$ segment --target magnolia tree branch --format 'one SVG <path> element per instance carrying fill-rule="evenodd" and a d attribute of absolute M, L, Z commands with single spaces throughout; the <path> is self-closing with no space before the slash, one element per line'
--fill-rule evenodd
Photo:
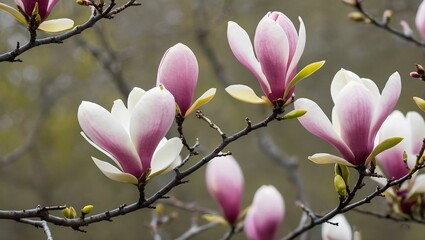
<path fill-rule="evenodd" d="M 46 221 L 39 221 L 27 219 L 19 219 L 16 221 L 23 223 L 31 225 L 37 228 L 42 228 L 47 238 L 47 240 L 53 240 L 53 238 L 49 227 Z"/>
<path fill-rule="evenodd" d="M 22 46 L 18 41 L 16 48 L 12 51 L 0 54 L 0 62 L 8 61 L 9 62 L 20 62 L 23 60 L 16 58 L 21 54 L 31 49 L 42 45 L 53 44 L 58 44 L 63 43 L 63 41 L 76 35 L 81 33 L 87 29 L 95 25 L 99 20 L 104 19 L 111 19 L 117 14 L 131 6 L 136 6 L 141 4 L 137 3 L 136 4 L 136 0 L 130 0 L 126 3 L 114 9 L 116 5 L 115 0 L 111 0 L 107 8 L 101 12 L 100 12 L 93 7 L 91 16 L 84 24 L 76 26 L 71 30 L 58 35 L 53 36 L 40 39 L 32 39 Z"/>
<path fill-rule="evenodd" d="M 175 177 L 167 183 L 167 184 L 154 194 L 146 199 L 142 199 L 129 205 L 124 204 L 114 209 L 88 217 L 83 216 L 76 218 L 67 218 L 61 217 L 51 214 L 52 211 L 59 210 L 62 208 L 41 207 L 37 207 L 33 209 L 19 210 L 0 210 L 0 219 L 20 220 L 30 218 L 38 218 L 43 221 L 55 224 L 61 226 L 70 227 L 76 230 L 83 231 L 80 227 L 103 221 L 108 221 L 113 218 L 133 212 L 143 208 L 153 208 L 153 204 L 160 199 L 167 198 L 166 194 L 179 185 L 183 183 L 185 178 L 199 169 L 212 159 L 220 154 L 226 146 L 233 142 L 257 129 L 265 127 L 271 122 L 277 119 L 282 110 L 280 109 L 274 109 L 272 113 L 265 119 L 255 124 L 249 124 L 243 129 L 229 136 L 224 137 L 220 144 L 211 152 L 200 160 L 185 170 L 175 169 Z"/>
<path fill-rule="evenodd" d="M 405 217 L 399 216 L 401 215 L 396 215 L 389 213 L 383 213 L 372 211 L 360 209 L 352 209 L 352 211 L 365 215 L 372 216 L 381 219 L 385 219 L 396 222 L 405 222 L 412 223 L 410 222 L 421 224 L 425 224 L 425 220 L 424 219 L 420 219 L 413 216 Z"/>
<path fill-rule="evenodd" d="M 409 42 L 413 43 L 418 46 L 423 48 L 425 47 L 425 43 L 415 38 L 411 35 L 411 32 L 407 33 L 403 31 L 398 30 L 390 26 L 389 24 L 391 17 L 387 18 L 384 17 L 384 20 L 380 20 L 377 18 L 371 15 L 363 6 L 363 2 L 360 0 L 354 0 L 353 2 L 349 1 L 343 1 L 345 2 L 349 5 L 351 6 L 363 15 L 363 17 L 362 21 L 369 23 L 379 28 L 381 28 L 390 33 Z"/>
<path fill-rule="evenodd" d="M 422 146 L 422 147 L 417 157 L 416 165 L 410 171 L 410 172 L 401 178 L 396 180 L 394 179 L 387 179 L 387 183 L 383 186 L 380 187 L 378 186 L 375 191 L 371 193 L 364 198 L 355 202 L 351 202 L 353 199 L 357 191 L 361 189 L 364 185 L 363 181 L 365 177 L 375 176 L 376 174 L 368 173 L 364 167 L 357 168 L 359 176 L 355 185 L 353 189 L 346 198 L 341 198 L 338 206 L 324 215 L 321 216 L 317 214 L 315 214 L 310 210 L 308 210 L 310 218 L 310 223 L 300 225 L 286 236 L 281 239 L 293 239 L 305 232 L 316 226 L 329 221 L 333 217 L 339 213 L 343 213 L 352 210 L 357 207 L 371 202 L 375 197 L 380 196 L 388 189 L 391 187 L 400 185 L 407 180 L 412 178 L 413 175 L 420 169 L 425 167 L 424 163 L 421 160 L 425 150 L 425 139 Z"/>

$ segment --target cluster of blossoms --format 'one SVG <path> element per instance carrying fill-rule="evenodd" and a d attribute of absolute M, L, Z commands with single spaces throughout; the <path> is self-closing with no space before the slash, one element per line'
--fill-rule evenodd
<path fill-rule="evenodd" d="M 78 120 L 82 129 L 82 135 L 88 142 L 111 159 L 116 165 L 91 157 L 95 164 L 105 176 L 113 180 L 143 186 L 153 177 L 170 171 L 182 165 L 180 154 L 183 147 L 182 139 L 165 137 L 176 118 L 180 124 L 196 109 L 207 103 L 215 96 L 216 88 L 211 88 L 193 102 L 193 97 L 197 83 L 199 67 L 195 54 L 186 45 L 178 43 L 166 51 L 160 63 L 157 78 L 157 86 L 147 91 L 136 87 L 129 93 L 127 104 L 120 100 L 115 101 L 110 111 L 92 102 L 83 101 L 78 110 Z M 298 118 L 301 124 L 311 133 L 327 141 L 339 151 L 340 156 L 326 153 L 317 153 L 308 158 L 317 164 L 337 163 L 360 170 L 375 169 L 376 163 L 380 164 L 376 171 L 390 178 L 399 179 L 407 175 L 417 162 L 415 155 L 419 152 L 425 131 L 425 122 L 418 113 L 410 112 L 405 117 L 398 111 L 393 111 L 401 92 L 401 79 L 397 72 L 391 75 L 381 94 L 373 80 L 360 77 L 352 72 L 342 69 L 335 75 L 331 85 L 331 94 L 334 105 L 331 122 L 318 105 L 311 100 L 304 98 L 296 99 L 294 108 L 307 114 Z M 290 19 L 280 12 L 268 12 L 258 24 L 253 45 L 247 32 L 235 22 L 228 22 L 227 36 L 230 47 L 237 60 L 252 72 L 259 82 L 264 95 L 260 97 L 248 86 L 238 84 L 227 87 L 226 91 L 236 99 L 255 104 L 264 104 L 282 110 L 293 101 L 295 88 L 298 82 L 317 71 L 325 62 L 320 61 L 308 65 L 297 73 L 297 68 L 306 43 L 306 33 L 303 21 L 299 18 L 300 24 L 298 32 Z M 285 214 L 284 198 L 274 186 L 264 185 L 257 190 L 247 211 L 240 211 L 244 185 L 243 173 L 232 155 L 213 159 L 207 164 L 206 179 L 208 191 L 219 204 L 223 213 L 222 221 L 234 228 L 243 223 L 245 232 L 250 240 L 274 239 Z M 39 29 L 48 32 L 58 32 L 73 28 L 73 20 L 63 18 L 46 21 L 58 0 L 15 0 L 17 10 L 0 2 L 0 8 L 12 15 L 30 30 Z M 409 215 L 418 211 L 419 205 L 424 201 L 425 185 L 425 175 L 414 174 L 412 178 L 404 182 L 401 186 L 388 189 L 386 195 L 395 212 Z M 330 220 L 341 223 L 339 229 L 329 223 L 322 226 L 322 239 L 352 239 L 351 227 L 341 214 Z M 416 22 L 418 30 L 425 40 L 425 3 L 422 3 L 418 11 Z M 375 178 L 381 185 L 386 183 L 383 178 Z"/>

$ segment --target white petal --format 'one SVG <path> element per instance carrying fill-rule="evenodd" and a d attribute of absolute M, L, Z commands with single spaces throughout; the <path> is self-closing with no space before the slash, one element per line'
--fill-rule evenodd
<path fill-rule="evenodd" d="M 114 101 L 113 108 L 112 106 L 111 113 L 112 115 L 118 122 L 122 123 L 121 124 L 127 132 L 129 135 L 129 128 L 130 114 L 128 110 L 125 106 L 122 100 L 119 99 L 119 100 Z"/>
<path fill-rule="evenodd" d="M 101 170 L 103 174 L 112 180 L 120 182 L 135 184 L 136 184 L 137 186 L 138 182 L 137 178 L 130 174 L 122 172 L 119 169 L 107 162 L 99 160 L 93 157 L 92 158 L 97 167 Z"/>
<path fill-rule="evenodd" d="M 238 85 L 232 85 L 227 87 L 225 90 L 234 98 L 241 101 L 246 102 L 253 104 L 267 104 L 270 102 L 267 102 L 261 98 L 257 96 L 253 90 L 249 87 L 241 84 L 236 84 Z"/>
<path fill-rule="evenodd" d="M 331 83 L 331 94 L 334 104 L 336 100 L 336 99 L 340 92 L 349 82 L 354 81 L 361 82 L 360 77 L 356 74 L 350 71 L 344 70 L 346 69 L 340 69 L 335 75 Z"/>
<path fill-rule="evenodd" d="M 151 170 L 150 177 L 153 177 L 158 175 L 162 173 L 173 164 L 180 152 L 183 146 L 180 139 L 176 137 L 169 140 L 157 151 L 155 153 L 152 160 L 151 165 Z"/>
<path fill-rule="evenodd" d="M 146 92 L 146 91 L 140 88 L 136 87 L 134 88 L 133 88 L 128 97 L 127 104 L 128 109 L 130 112 L 131 113 L 133 111 L 134 107 L 143 96 Z"/>
<path fill-rule="evenodd" d="M 354 167 L 356 166 L 352 164 L 346 160 L 342 158 L 331 154 L 325 153 L 318 153 L 311 156 L 309 156 L 308 159 L 318 164 L 333 164 L 337 163 L 345 165 L 349 167 Z"/>

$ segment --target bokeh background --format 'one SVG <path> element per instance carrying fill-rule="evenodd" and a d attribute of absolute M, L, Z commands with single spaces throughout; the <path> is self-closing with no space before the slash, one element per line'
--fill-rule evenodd
<path fill-rule="evenodd" d="M 217 94 L 211 103 L 203 108 L 204 113 L 230 135 L 245 126 L 245 116 L 255 121 L 261 120 L 270 109 L 238 102 L 224 92 L 225 84 L 246 83 L 260 92 L 256 78 L 234 58 L 228 45 L 226 35 L 227 21 L 236 21 L 253 37 L 258 21 L 269 11 L 282 11 L 299 27 L 298 15 L 304 20 L 307 33 L 307 44 L 299 68 L 317 60 L 327 60 L 325 66 L 298 86 L 295 96 L 313 99 L 330 115 L 332 104 L 329 88 L 334 74 L 342 67 L 374 80 L 381 90 L 392 72 L 398 71 L 402 77 L 403 91 L 397 108 L 404 112 L 417 110 L 411 97 L 424 95 L 424 82 L 409 77 L 409 72 L 414 71 L 416 63 L 424 63 L 425 57 L 422 49 L 371 25 L 351 22 L 346 15 L 353 10 L 340 1 L 318 0 L 220 0 L 214 1 L 203 0 L 158 1 L 141 1 L 142 6 L 130 8 L 113 19 L 101 21 L 93 28 L 61 44 L 38 47 L 20 56 L 22 63 L 0 63 L 0 172 L 0 209 L 24 209 L 42 206 L 68 204 L 78 209 L 88 204 L 94 204 L 93 213 L 102 212 L 137 200 L 137 190 L 132 186 L 111 181 L 98 170 L 90 159 L 92 155 L 107 160 L 82 138 L 76 116 L 79 104 L 84 100 L 95 102 L 109 109 L 114 99 L 123 98 L 123 89 L 135 87 L 150 88 L 155 85 L 158 65 L 166 49 L 179 42 L 188 45 L 196 54 L 200 68 L 199 80 L 196 97 L 212 86 L 217 88 Z M 319 152 L 337 152 L 325 142 L 309 134 L 296 120 L 273 123 L 260 131 L 269 134 L 278 148 L 287 155 L 297 159 L 307 205 L 319 214 L 337 205 L 338 199 L 333 189 L 333 167 L 316 165 L 307 160 L 307 156 Z M 286 215 L 278 236 L 283 236 L 297 226 L 302 212 L 296 205 L 300 193 L 290 179 L 287 171 L 277 162 L 268 157 L 259 147 L 257 134 L 251 134 L 228 146 L 243 169 L 246 185 L 242 206 L 249 206 L 256 189 L 264 184 L 273 184 L 282 193 L 286 202 Z M 141 210 L 115 219 L 111 222 L 100 222 L 84 228 L 86 234 L 67 228 L 51 226 L 54 239 L 152 239 L 149 224 L 153 210 Z M 361 231 L 364 239 L 419 239 L 423 234 L 424 226 L 393 222 L 349 212 L 346 216 L 355 229 Z M 394 9 L 395 15 L 391 23 L 397 29 L 402 18 L 412 26 L 415 37 L 414 17 L 421 0 L 375 0 L 365 1 L 365 7 L 379 19 L 385 9 Z M 204 168 L 189 177 L 190 182 L 173 190 L 170 194 L 185 202 L 191 202 L 218 211 L 218 206 L 208 194 L 204 184 Z M 18 41 L 25 42 L 28 38 L 27 30 L 5 13 L 0 12 L 0 52 L 11 51 Z M 193 144 L 198 137 L 203 149 L 210 150 L 220 143 L 220 136 L 204 123 L 192 116 L 185 123 L 186 136 Z M 28 225 L 2 220 L 0 224 L 0 239 L 45 239 L 43 231 Z M 168 206 L 165 212 L 176 214 L 176 219 L 160 227 L 165 239 L 174 239 L 190 228 L 190 214 Z M 82 24 L 90 15 L 89 9 L 78 5 L 73 1 L 61 0 L 50 17 L 72 17 L 77 24 Z M 228 230 L 219 226 L 194 238 L 197 239 L 218 239 Z M 220 80 L 205 46 L 213 52 L 228 83 Z M 163 176 L 151 182 L 147 192 L 152 193 L 163 185 L 170 176 Z M 377 199 L 364 208 L 379 211 L 387 211 L 384 199 Z M 320 239 L 320 226 L 309 231 L 309 239 Z M 360 197 L 373 190 L 376 186 L 372 182 L 362 189 Z M 174 126 L 169 136 L 178 136 Z M 237 234 L 234 239 L 245 239 L 244 234 Z M 10 4 L 14 1 L 2 0 Z"/>

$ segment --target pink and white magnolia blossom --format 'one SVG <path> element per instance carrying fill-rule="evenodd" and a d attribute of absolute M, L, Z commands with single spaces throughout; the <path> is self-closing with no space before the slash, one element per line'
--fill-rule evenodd
<path fill-rule="evenodd" d="M 78 120 L 83 131 L 82 134 L 87 141 L 114 161 L 118 168 L 107 162 L 92 158 L 97 167 L 109 178 L 116 181 L 138 184 L 142 181 L 170 170 L 181 162 L 179 154 L 182 148 L 182 144 L 179 138 L 173 138 L 168 140 L 164 137 L 170 128 L 174 120 L 175 110 L 175 103 L 172 94 L 162 86 L 158 86 L 146 92 L 139 88 L 134 88 L 129 95 L 126 108 L 122 100 L 116 100 L 113 105 L 111 112 L 107 110 L 95 103 L 83 101 L 78 110 Z"/>
<path fill-rule="evenodd" d="M 342 214 L 338 214 L 333 217 L 328 221 L 331 223 L 324 223 L 322 224 L 321 229 L 322 240 L 351 240 L 353 239 L 353 235 L 351 227 L 346 218 Z M 339 224 L 337 225 L 334 224 Z"/>
<path fill-rule="evenodd" d="M 422 2 L 419 7 L 415 18 L 415 22 L 417 30 L 419 33 L 422 39 L 425 40 L 425 1 L 422 1 Z"/>
<path fill-rule="evenodd" d="M 213 159 L 207 164 L 206 171 L 206 182 L 208 191 L 215 199 L 219 203 L 225 218 L 230 225 L 236 225 L 241 206 L 241 202 L 244 186 L 244 179 L 242 171 L 236 160 L 230 155 L 222 157 L 217 157 Z"/>
<path fill-rule="evenodd" d="M 384 142 L 378 147 L 374 148 L 374 139 L 379 129 L 384 121 L 393 109 L 400 95 L 401 87 L 400 75 L 396 72 L 390 76 L 381 95 L 375 83 L 369 79 L 361 78 L 353 72 L 342 69 L 335 76 L 331 84 L 331 95 L 335 105 L 332 112 L 332 123 L 316 103 L 306 98 L 302 98 L 295 101 L 295 109 L 306 109 L 308 113 L 299 118 L 300 123 L 311 133 L 327 141 L 335 147 L 341 154 L 342 158 L 331 154 L 323 153 L 319 153 L 309 157 L 313 162 L 322 164 L 329 163 L 340 163 L 349 166 L 366 166 L 372 161 L 377 154 L 393 146 L 402 140 L 401 138 L 392 138 Z"/>
<path fill-rule="evenodd" d="M 425 122 L 421 115 L 416 112 L 408 112 L 405 117 L 400 111 L 394 111 L 385 121 L 380 129 L 376 138 L 376 144 L 379 144 L 383 139 L 395 136 L 402 136 L 404 139 L 400 144 L 376 156 L 384 175 L 390 178 L 398 179 L 409 173 L 409 168 L 413 168 L 416 162 L 416 156 L 420 151 L 425 133 Z M 412 178 L 406 181 L 400 186 L 388 189 L 385 193 L 388 199 L 393 204 L 394 212 L 410 214 L 414 205 L 419 203 L 423 199 L 417 195 L 425 193 L 425 174 L 415 175 Z M 382 185 L 386 185 L 386 180 L 381 178 L 372 178 Z M 407 163 L 404 162 L 404 152 L 407 156 Z"/>
<path fill-rule="evenodd" d="M 23 24 L 28 27 L 35 27 L 35 29 L 39 29 L 48 32 L 58 32 L 66 30 L 72 28 L 74 24 L 73 20 L 65 18 L 56 19 L 50 20 L 45 21 L 52 11 L 58 0 L 15 0 L 18 10 L 5 4 L 0 3 L 0 9 L 5 11 L 14 16 L 17 20 Z M 34 22 L 35 26 L 29 26 L 32 21 Z"/>
<path fill-rule="evenodd" d="M 278 229 L 284 217 L 285 211 L 285 206 L 284 199 L 274 186 L 268 185 L 264 185 L 256 191 L 254 197 L 253 202 L 249 209 L 246 217 L 244 223 L 244 228 L 245 232 L 249 239 L 254 240 L 271 240 L 275 239 Z"/>
<path fill-rule="evenodd" d="M 198 63 L 196 57 L 190 48 L 180 42 L 167 50 L 163 57 L 159 66 L 157 80 L 157 85 L 163 85 L 172 93 L 179 108 L 178 111 L 184 118 L 196 109 L 210 101 L 215 96 L 216 89 L 212 88 L 208 90 L 192 104 L 192 101 L 198 78 Z"/>
<path fill-rule="evenodd" d="M 295 89 L 295 83 L 311 74 L 323 65 L 324 62 L 315 63 L 313 67 L 307 68 L 294 82 L 297 71 L 297 66 L 305 47 L 306 35 L 304 24 L 300 17 L 300 26 L 298 34 L 290 19 L 284 14 L 280 12 L 268 12 L 258 24 L 255 34 L 254 42 L 255 54 L 249 37 L 246 31 L 236 23 L 231 21 L 228 24 L 227 35 L 229 44 L 233 53 L 240 63 L 250 70 L 255 76 L 259 82 L 265 96 L 259 98 L 250 87 L 238 84 L 227 87 L 226 90 L 230 95 L 239 100 L 255 104 L 260 104 L 275 105 L 278 100 L 285 102 L 292 97 Z"/>

